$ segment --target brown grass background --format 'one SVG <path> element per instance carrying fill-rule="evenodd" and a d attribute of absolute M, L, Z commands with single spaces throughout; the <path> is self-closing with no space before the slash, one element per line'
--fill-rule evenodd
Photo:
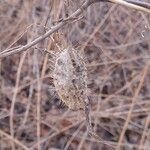
<path fill-rule="evenodd" d="M 20 54 L 11 55 L 0 60 L 0 150 L 23 149 L 60 150 L 108 150 L 120 148 L 122 150 L 149 150 L 150 144 L 150 47 L 150 15 L 139 11 L 115 4 L 105 3 L 100 2 L 90 6 L 87 11 L 83 11 L 83 17 L 79 20 L 68 24 L 50 37 L 37 44 L 37 45 Z M 21 45 L 25 45 L 48 30 L 54 25 L 58 23 L 61 18 L 65 18 L 79 8 L 84 1 L 80 0 L 4 0 L 0 2 L 0 50 Z M 102 140 L 100 142 L 87 134 L 84 111 L 74 111 L 70 110 L 62 103 L 57 94 L 53 84 L 52 75 L 53 62 L 48 61 L 49 56 L 41 51 L 45 49 L 54 52 L 58 50 L 57 43 L 60 47 L 71 46 L 79 50 L 84 56 L 88 72 L 88 95 L 91 102 L 91 111 L 90 113 L 94 130 Z M 63 39 L 56 38 L 59 34 L 63 35 Z"/>

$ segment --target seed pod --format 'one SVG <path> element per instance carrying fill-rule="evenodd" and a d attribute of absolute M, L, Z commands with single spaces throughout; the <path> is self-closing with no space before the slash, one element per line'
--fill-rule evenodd
<path fill-rule="evenodd" d="M 85 101 L 87 98 L 87 92 L 86 94 L 87 88 L 87 82 L 86 84 L 87 78 L 87 73 L 84 61 L 80 55 L 76 50 L 67 48 L 68 49 L 65 49 L 57 55 L 57 56 L 54 69 L 54 75 L 53 73 L 54 79 L 54 84 L 60 98 L 69 108 L 73 110 L 84 109 L 85 107 Z"/>

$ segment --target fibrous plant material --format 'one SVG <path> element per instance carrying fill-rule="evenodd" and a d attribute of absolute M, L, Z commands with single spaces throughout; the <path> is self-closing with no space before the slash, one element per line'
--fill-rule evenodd
<path fill-rule="evenodd" d="M 83 59 L 79 53 L 79 52 L 71 48 L 66 48 L 68 49 L 65 49 L 61 52 L 58 55 L 56 59 L 54 71 L 54 84 L 57 92 L 61 99 L 70 109 L 75 110 L 83 109 L 85 112 L 87 124 L 87 128 L 89 132 L 91 129 L 91 125 L 89 117 L 89 101 L 87 95 L 87 71 Z"/>
<path fill-rule="evenodd" d="M 86 91 L 87 87 L 87 77 L 86 68 L 83 60 L 76 50 L 70 49 L 68 48 L 59 53 L 56 59 L 54 73 L 54 84 L 57 91 L 61 99 L 70 109 L 74 110 L 83 109 L 84 107 L 84 101 L 87 97 Z"/>

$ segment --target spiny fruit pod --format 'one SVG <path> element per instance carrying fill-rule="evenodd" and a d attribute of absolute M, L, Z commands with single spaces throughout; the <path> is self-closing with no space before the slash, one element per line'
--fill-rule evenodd
<path fill-rule="evenodd" d="M 66 48 L 68 49 L 65 49 L 59 53 L 57 55 L 55 63 L 53 75 L 54 79 L 54 84 L 57 92 L 60 98 L 70 109 L 74 110 L 83 109 L 85 108 L 85 104 L 87 97 L 87 72 L 85 64 L 82 57 L 81 56 L 78 51 L 71 48 Z"/>

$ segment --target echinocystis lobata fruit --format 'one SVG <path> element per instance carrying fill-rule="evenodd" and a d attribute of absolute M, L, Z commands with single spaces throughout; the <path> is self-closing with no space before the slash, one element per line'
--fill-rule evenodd
<path fill-rule="evenodd" d="M 80 54 L 75 50 L 70 48 L 66 48 L 68 49 L 65 49 L 61 52 L 57 54 L 56 60 L 55 64 L 53 78 L 54 76 L 54 82 L 55 88 L 60 98 L 70 109 L 75 110 L 83 109 L 85 113 L 86 116 L 87 130 L 89 134 L 97 139 L 99 138 L 92 130 L 91 121 L 89 115 L 89 100 L 87 96 L 87 71 L 86 66 Z"/>
<path fill-rule="evenodd" d="M 66 48 L 68 49 L 65 49 L 57 55 L 57 56 L 54 69 L 54 84 L 60 98 L 70 109 L 75 110 L 81 109 L 85 109 L 85 107 L 87 99 L 87 92 L 86 94 L 87 88 L 87 73 L 84 61 L 83 60 L 83 59 L 77 51 L 71 48 Z"/>

